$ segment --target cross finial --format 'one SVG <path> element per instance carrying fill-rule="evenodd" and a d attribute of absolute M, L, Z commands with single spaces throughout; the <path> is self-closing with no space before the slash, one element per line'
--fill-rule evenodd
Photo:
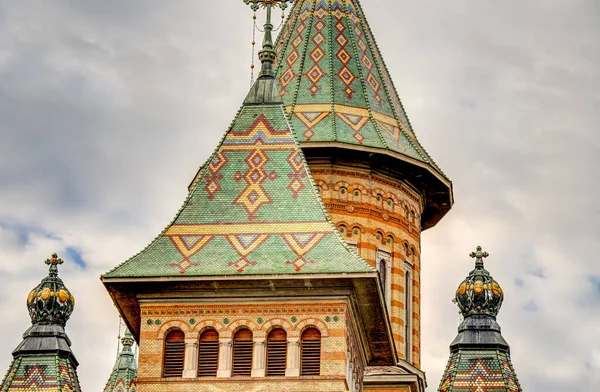
<path fill-rule="evenodd" d="M 481 246 L 477 246 L 476 251 L 470 253 L 470 257 L 475 258 L 476 260 L 476 267 L 481 267 L 482 269 L 484 265 L 483 263 L 483 259 L 488 257 L 489 253 L 485 251 L 482 251 L 482 247 Z"/>
<path fill-rule="evenodd" d="M 249 5 L 254 12 L 261 7 L 266 8 L 267 13 L 266 22 L 264 26 L 264 31 L 263 48 L 258 55 L 262 65 L 261 71 L 258 77 L 265 76 L 274 76 L 273 69 L 273 65 L 276 55 L 273 45 L 272 34 L 273 26 L 271 22 L 271 11 L 273 7 L 278 7 L 283 10 L 287 8 L 288 3 L 292 4 L 295 0 L 243 0 L 245 4 Z"/>
<path fill-rule="evenodd" d="M 59 256 L 55 253 L 53 253 L 50 259 L 45 259 L 45 263 L 50 266 L 49 270 L 52 275 L 56 275 L 58 270 L 57 266 L 62 264 L 65 262 L 61 259 L 57 257 Z"/>

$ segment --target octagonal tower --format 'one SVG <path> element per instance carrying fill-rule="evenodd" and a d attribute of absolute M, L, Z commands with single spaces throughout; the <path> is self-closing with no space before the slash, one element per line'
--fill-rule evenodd
<path fill-rule="evenodd" d="M 406 114 L 358 0 L 297 0 L 276 42 L 277 55 L 276 72 L 282 88 L 282 97 L 295 135 L 302 148 L 329 215 L 348 243 L 356 248 L 360 255 L 379 270 L 392 324 L 396 348 L 400 356 L 416 366 L 420 366 L 420 231 L 433 227 L 449 210 L 453 203 L 452 184 L 418 141 Z"/>

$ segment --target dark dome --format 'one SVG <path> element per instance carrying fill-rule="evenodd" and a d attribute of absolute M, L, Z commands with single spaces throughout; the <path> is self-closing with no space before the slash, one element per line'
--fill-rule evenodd
<path fill-rule="evenodd" d="M 48 276 L 42 280 L 40 284 L 31 291 L 27 299 L 27 306 L 33 324 L 40 323 L 60 324 L 63 328 L 74 310 L 74 297 L 66 287 L 63 282 L 58 276 L 58 270 L 57 266 L 63 263 L 63 260 L 58 258 L 57 254 L 53 254 L 51 259 L 45 261 L 50 267 Z"/>
<path fill-rule="evenodd" d="M 470 254 L 471 257 L 476 258 L 476 264 L 475 269 L 471 271 L 465 280 L 458 287 L 454 301 L 458 306 L 462 314 L 466 317 L 477 314 L 487 314 L 495 317 L 498 313 L 504 298 L 504 293 L 497 281 L 493 279 L 488 271 L 484 268 L 483 259 L 489 255 L 487 252 L 483 252 L 481 247 L 477 246 L 477 251 Z"/>

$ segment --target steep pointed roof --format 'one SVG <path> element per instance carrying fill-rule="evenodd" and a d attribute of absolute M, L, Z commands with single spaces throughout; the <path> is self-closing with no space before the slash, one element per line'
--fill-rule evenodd
<path fill-rule="evenodd" d="M 452 202 L 451 183 L 419 142 L 413 130 L 358 0 L 297 0 L 277 41 L 277 76 L 282 87 L 282 97 L 297 139 L 303 148 L 336 146 L 353 150 L 366 150 L 393 157 L 428 171 L 433 175 L 432 180 L 439 182 L 431 193 L 439 197 L 439 202 L 428 194 L 430 211 L 425 212 L 423 227 L 431 227 L 450 209 Z M 422 191 L 425 186 L 422 174 L 411 180 Z M 409 170 L 402 170 L 406 175 Z"/>
<path fill-rule="evenodd" d="M 183 206 L 173 221 L 147 248 L 107 274 L 102 278 L 189 276 L 296 274 L 351 273 L 374 272 L 372 268 L 354 252 L 347 247 L 328 217 L 299 146 L 296 141 L 280 100 L 272 91 L 279 91 L 279 84 L 271 77 L 261 77 L 257 81 L 214 154 L 202 169 Z M 269 102 L 273 96 L 278 102 Z"/>
<path fill-rule="evenodd" d="M 80 392 L 80 387 L 76 370 L 78 363 L 71 350 L 71 342 L 65 332 L 64 327 L 74 308 L 74 298 L 59 277 L 57 268 L 63 261 L 55 254 L 45 262 L 50 265 L 49 275 L 40 282 L 30 293 L 27 299 L 27 305 L 33 325 L 23 335 L 23 340 L 12 353 L 13 360 L 6 375 L 0 384 L 0 392 L 36 391 L 47 392 L 65 391 Z"/>
<path fill-rule="evenodd" d="M 511 361 L 509 344 L 502 337 L 500 327 L 496 321 L 496 317 L 503 301 L 504 293 L 498 284 L 484 267 L 483 258 L 487 257 L 489 253 L 482 251 L 482 247 L 477 247 L 477 251 L 471 253 L 471 257 L 476 258 L 476 267 L 460 285 L 457 290 L 455 300 L 465 318 L 458 328 L 459 333 L 450 346 L 450 358 L 440 384 L 438 392 L 463 392 L 476 390 L 483 392 L 489 391 L 522 392 Z"/>
<path fill-rule="evenodd" d="M 122 343 L 122 351 L 120 352 L 107 383 L 103 391 L 106 392 L 136 392 L 137 388 L 137 366 L 133 352 L 131 348 L 134 342 L 133 337 L 127 329 L 121 341 Z"/>

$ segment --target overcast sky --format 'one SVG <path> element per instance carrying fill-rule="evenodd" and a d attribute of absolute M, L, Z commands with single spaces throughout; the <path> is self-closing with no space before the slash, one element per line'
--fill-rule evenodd
<path fill-rule="evenodd" d="M 524 391 L 556 392 L 600 390 L 600 209 L 597 196 L 600 192 L 600 3 L 596 0 L 454 1 L 362 0 L 365 11 L 419 140 L 453 181 L 456 205 L 437 226 L 422 234 L 422 367 L 428 374 L 429 392 L 437 389 L 459 321 L 456 307 L 450 302 L 456 288 L 474 265 L 468 255 L 479 243 L 491 254 L 485 264 L 505 290 L 506 298 L 498 319 L 511 349 L 513 363 Z M 142 249 L 169 223 L 186 196 L 186 187 L 225 131 L 249 89 L 252 26 L 251 11 L 239 0 L 204 1 L 128 0 L 0 1 L 0 285 L 4 294 L 0 296 L 0 378 L 9 366 L 12 351 L 30 323 L 25 306 L 26 295 L 46 275 L 45 259 L 56 250 L 66 261 L 59 273 L 78 301 L 67 330 L 80 363 L 79 376 L 85 391 L 101 391 L 115 360 L 118 329 L 118 316 L 98 277 Z"/>

